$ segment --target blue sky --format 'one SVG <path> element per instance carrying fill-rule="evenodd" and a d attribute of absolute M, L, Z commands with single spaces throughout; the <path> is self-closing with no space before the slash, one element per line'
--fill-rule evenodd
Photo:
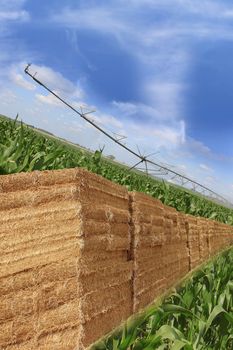
<path fill-rule="evenodd" d="M 105 154 L 113 154 L 120 160 L 132 162 L 128 155 L 121 151 L 69 111 L 22 72 L 27 62 L 32 62 L 32 70 L 36 75 L 77 107 L 82 105 L 85 110 L 95 109 L 97 111 L 90 116 L 101 126 L 112 132 L 125 135 L 127 144 L 146 153 L 157 152 L 153 159 L 163 163 L 172 165 L 174 170 L 180 171 L 233 200 L 233 63 L 233 5 L 231 1 L 198 0 L 85 0 L 49 1 L 29 0 L 0 0 L 0 113 L 13 117 L 18 113 L 25 122 L 47 130 L 92 149 L 105 145 Z"/>

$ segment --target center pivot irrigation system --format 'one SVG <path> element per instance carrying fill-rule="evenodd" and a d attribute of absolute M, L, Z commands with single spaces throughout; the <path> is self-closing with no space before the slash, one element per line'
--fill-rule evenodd
<path fill-rule="evenodd" d="M 28 64 L 25 69 L 25 73 L 31 77 L 34 81 L 40 85 L 78 115 L 104 135 L 138 159 L 137 163 L 128 170 L 137 169 L 143 171 L 148 175 L 153 176 L 160 176 L 164 177 L 168 181 L 199 193 L 213 200 L 225 205 L 229 207 L 233 207 L 233 205 L 225 198 L 214 191 L 199 183 L 171 169 L 167 166 L 157 163 L 148 158 L 154 154 L 146 155 L 142 155 L 140 151 L 137 146 L 138 153 L 129 147 L 125 144 L 121 142 L 125 137 L 112 132 L 107 131 L 100 127 L 96 122 L 89 118 L 88 119 L 88 114 L 95 112 L 93 111 L 89 111 L 84 114 L 81 106 L 79 111 L 53 91 L 44 83 L 37 78 L 36 77 L 37 72 L 33 74 L 30 72 L 30 68 L 31 64 Z M 144 168 L 140 167 L 144 163 Z"/>

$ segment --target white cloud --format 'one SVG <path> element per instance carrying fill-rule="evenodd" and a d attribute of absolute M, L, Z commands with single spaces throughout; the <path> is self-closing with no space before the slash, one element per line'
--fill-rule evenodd
<path fill-rule="evenodd" d="M 43 103 L 54 106 L 59 107 L 64 107 L 64 103 L 63 105 L 61 101 L 60 101 L 54 96 L 50 94 L 51 95 L 35 94 L 36 99 L 40 102 Z"/>
<path fill-rule="evenodd" d="M 100 32 L 116 35 L 117 37 L 124 32 L 128 32 L 128 24 L 118 18 L 121 11 L 117 13 L 115 12 L 114 8 L 108 7 L 97 7 L 93 7 L 80 9 L 75 10 L 68 7 L 64 8 L 61 13 L 54 14 L 51 19 L 54 22 L 69 28 L 81 29 L 96 30 Z"/>
<path fill-rule="evenodd" d="M 187 166 L 185 164 L 182 164 L 178 165 L 179 169 L 182 169 L 183 171 L 187 169 Z"/>
<path fill-rule="evenodd" d="M 112 106 L 117 109 L 116 110 L 118 114 L 128 118 L 143 116 L 155 120 L 163 119 L 163 115 L 160 114 L 159 111 L 152 107 L 148 105 L 142 103 L 138 103 L 117 101 L 112 101 Z"/>
<path fill-rule="evenodd" d="M 187 12 L 199 14 L 199 18 L 195 23 L 182 17 L 174 17 L 164 21 L 162 26 L 154 20 L 149 25 L 143 18 L 139 20 L 140 11 L 132 10 L 132 6 L 153 6 L 153 8 L 162 8 L 174 13 L 174 1 L 162 1 L 131 1 L 129 5 L 124 2 L 124 10 L 115 4 L 93 7 L 85 7 L 77 9 L 65 7 L 60 13 L 55 13 L 50 19 L 55 23 L 64 27 L 79 30 L 91 30 L 105 34 L 110 34 L 116 38 L 121 46 L 140 59 L 141 63 L 147 67 L 148 72 L 141 84 L 141 90 L 146 103 L 143 104 L 128 102 L 114 101 L 115 106 L 127 116 L 133 116 L 142 113 L 155 120 L 174 121 L 174 120 L 182 122 L 185 116 L 185 107 L 184 94 L 188 87 L 185 82 L 185 78 L 193 60 L 190 47 L 195 40 L 210 38 L 224 38 L 233 39 L 233 34 L 225 23 L 209 23 L 206 19 L 208 11 L 213 15 L 220 10 L 206 1 L 199 2 L 195 1 L 195 7 L 191 1 L 175 1 L 176 10 L 180 13 Z M 174 141 L 175 137 L 169 131 L 170 139 Z M 163 130 L 167 130 L 166 124 Z"/>
<path fill-rule="evenodd" d="M 231 19 L 233 18 L 233 8 L 225 10 L 225 12 L 223 14 L 226 19 L 228 18 Z"/>
<path fill-rule="evenodd" d="M 207 161 L 210 160 L 228 164 L 232 166 L 233 162 L 233 157 L 224 155 L 224 154 L 214 152 L 206 145 L 202 142 L 189 137 L 188 136 L 185 143 L 185 147 L 188 153 L 193 154 L 197 157 L 201 155 L 201 157 L 205 157 Z"/>
<path fill-rule="evenodd" d="M 211 151 L 209 147 L 207 147 L 204 143 L 194 139 L 190 138 L 188 138 L 186 146 L 191 152 L 195 152 L 197 155 L 198 153 L 206 156 L 210 156 L 211 155 Z"/>
<path fill-rule="evenodd" d="M 128 116 L 131 116 L 136 114 L 141 106 L 138 106 L 140 105 L 135 103 L 129 102 L 113 101 L 112 104 L 115 107 L 121 112 Z"/>
<path fill-rule="evenodd" d="M 1 0 L 0 5 L 0 26 L 1 30 L 4 29 L 6 24 L 9 24 L 9 21 L 15 21 L 19 22 L 20 21 L 24 22 L 30 20 L 30 15 L 27 11 L 23 10 L 23 5 L 25 4 L 26 0 Z"/>
<path fill-rule="evenodd" d="M 109 128 L 115 128 L 115 130 L 121 129 L 123 128 L 123 124 L 117 119 L 111 115 L 106 114 L 97 112 L 97 113 L 92 115 L 91 118 L 92 119 L 98 124 L 100 124 L 108 129 Z"/>
<path fill-rule="evenodd" d="M 167 127 L 155 128 L 156 129 L 152 130 L 152 134 L 156 137 L 160 138 L 159 139 L 164 141 L 165 145 L 169 142 L 175 146 L 177 146 L 184 143 L 185 139 L 185 127 L 184 122 L 180 122 L 179 125 L 180 126 L 176 129 Z"/>
<path fill-rule="evenodd" d="M 206 21 L 201 20 L 193 23 L 186 22 L 182 23 L 169 23 L 163 27 L 161 26 L 158 28 L 154 27 L 147 31 L 145 37 L 145 43 L 150 46 L 159 40 L 170 40 L 183 41 L 205 39 L 218 40 L 222 39 L 229 40 L 233 41 L 233 35 L 231 25 L 222 22 L 218 23 L 214 23 Z"/>
<path fill-rule="evenodd" d="M 213 172 L 213 169 L 208 166 L 205 164 L 200 164 L 199 166 L 201 170 L 204 170 L 206 172 Z"/>
<path fill-rule="evenodd" d="M 74 83 L 67 79 L 60 73 L 47 66 L 42 66 L 34 65 L 30 67 L 31 74 L 32 73 L 36 74 L 36 78 L 40 80 L 45 84 L 51 89 L 56 91 L 57 93 L 63 95 L 60 97 L 68 97 L 72 99 L 72 100 L 79 99 L 84 97 L 84 93 L 80 86 L 78 84 L 74 84 Z"/>
<path fill-rule="evenodd" d="M 127 124 L 127 129 L 129 130 L 129 134 L 135 141 L 140 142 L 145 145 L 149 146 L 155 150 L 161 147 L 165 149 L 172 149 L 176 148 L 180 146 L 184 143 L 185 135 L 185 127 L 184 122 L 179 122 L 170 127 L 162 124 L 160 126 L 159 124 L 155 126 L 151 124 L 152 125 L 145 124 L 143 125 L 139 123 L 135 124 L 131 123 Z"/>
<path fill-rule="evenodd" d="M 17 100 L 17 96 L 15 94 L 12 90 L 13 89 L 5 88 L 1 88 L 0 91 L 0 97 L 1 105 L 7 106 L 9 105 L 13 106 L 16 100 Z M 1 112 L 2 114 L 2 111 Z"/>
<path fill-rule="evenodd" d="M 161 125 L 169 127 L 169 131 L 175 125 L 176 129 L 178 124 L 180 129 L 182 127 L 183 142 L 185 142 L 185 122 L 179 118 L 179 114 L 175 107 L 175 101 L 176 97 L 175 95 L 175 91 L 169 91 L 162 87 L 160 92 L 159 86 L 154 87 L 154 93 L 151 92 L 152 96 L 151 99 L 154 99 L 154 103 L 157 108 L 142 103 L 138 103 L 115 101 L 112 102 L 112 106 L 116 109 L 116 114 L 122 119 L 127 119 L 132 120 L 136 123 L 141 119 L 145 120 L 147 124 L 154 125 L 161 127 Z"/>
<path fill-rule="evenodd" d="M 177 15 L 182 14 L 187 14 L 197 15 L 206 18 L 226 18 L 232 14 L 233 9 L 233 5 L 227 5 L 223 2 L 218 2 L 211 0 L 201 0 L 203 1 L 197 0 L 128 0 L 129 6 L 143 7 L 147 6 L 147 7 L 155 9 L 164 9 L 170 12 L 176 9 Z M 125 0 L 121 0 L 122 2 Z"/>
<path fill-rule="evenodd" d="M 153 114 L 156 119 L 183 121 L 185 110 L 184 92 L 189 88 L 185 82 L 187 74 L 194 59 L 192 49 L 192 45 L 199 40 L 207 39 L 224 39 L 233 40 L 233 32 L 224 21 L 217 23 L 208 19 L 225 12 L 227 8 L 230 12 L 231 7 L 213 4 L 211 1 L 167 0 L 133 0 L 126 3 L 122 0 L 117 4 L 112 2 L 101 6 L 86 6 L 75 8 L 64 7 L 59 13 L 54 13 L 50 19 L 55 24 L 76 30 L 92 30 L 100 33 L 114 36 L 123 49 L 136 56 L 149 72 L 144 74 L 144 79 L 141 83 L 141 91 L 146 103 L 142 105 L 129 102 L 123 106 L 120 100 L 115 102 L 119 108 L 127 115 L 145 111 L 148 116 Z M 176 9 L 176 16 L 169 17 L 161 23 L 157 23 L 156 18 L 148 23 L 141 14 L 141 7 L 146 8 L 153 7 L 153 10 L 162 9 L 174 15 L 174 5 Z M 195 20 L 187 18 L 187 13 L 198 15 Z M 186 12 L 186 16 L 181 15 Z"/>
<path fill-rule="evenodd" d="M 216 180 L 216 178 L 212 176 L 207 176 L 205 179 L 205 180 L 207 184 L 210 183 L 214 183 Z"/>
<path fill-rule="evenodd" d="M 232 18 L 233 14 L 233 7 L 225 4 L 214 3 L 213 1 L 185 0 L 129 0 L 127 5 L 124 1 L 124 12 L 119 5 L 110 3 L 109 5 L 94 7 L 95 6 L 76 9 L 66 7 L 59 13 L 53 14 L 50 20 L 60 25 L 75 29 L 86 29 L 114 35 L 123 44 L 125 40 L 140 43 L 144 46 L 149 44 L 153 44 L 158 39 L 163 40 L 169 38 L 175 38 L 176 40 L 181 37 L 189 38 L 191 36 L 202 37 L 207 36 L 213 38 L 219 33 L 224 36 L 229 37 L 229 29 L 228 25 L 225 21 L 226 18 Z M 156 19 L 148 24 L 141 16 L 141 11 L 136 7 L 143 7 L 145 10 L 145 6 L 152 7 L 154 12 L 161 9 L 170 13 L 174 14 L 174 5 L 176 9 L 176 16 L 169 18 L 158 25 Z M 196 15 L 195 19 L 187 17 L 188 13 Z M 220 21 L 218 24 L 211 19 L 217 17 Z M 137 29 L 139 24 L 140 30 Z M 130 20 L 134 17 L 134 20 Z"/>
<path fill-rule="evenodd" d="M 148 116 L 153 114 L 157 119 L 170 120 L 184 120 L 185 107 L 184 94 L 189 87 L 185 82 L 186 77 L 194 59 L 192 49 L 192 45 L 199 40 L 213 39 L 218 40 L 222 39 L 233 40 L 233 31 L 224 20 L 216 23 L 212 18 L 225 16 L 227 11 L 231 11 L 233 7 L 202 0 L 132 0 L 127 3 L 121 1 L 117 4 L 112 2 L 106 5 L 75 8 L 64 7 L 60 13 L 55 13 L 50 20 L 61 26 L 78 30 L 91 30 L 104 34 L 109 34 L 115 37 L 123 49 L 128 51 L 139 59 L 148 70 L 148 74 L 144 74 L 145 79 L 141 83 L 141 92 L 147 104 L 136 106 L 130 102 L 127 106 L 119 105 L 122 102 L 117 101 L 118 105 L 126 114 L 134 114 L 143 109 L 147 108 L 146 112 Z M 156 10 L 163 10 L 173 14 L 161 23 L 157 23 L 156 18 L 148 23 L 141 15 L 141 7 Z M 187 16 L 188 13 L 196 16 L 195 20 Z M 176 17 L 174 14 L 174 5 L 176 10 Z M 148 109 L 151 108 L 151 114 Z"/>
<path fill-rule="evenodd" d="M 0 11 L 0 21 L 29 21 L 30 17 L 29 13 L 26 11 L 22 10 L 20 11 Z"/>
<path fill-rule="evenodd" d="M 19 86 L 24 88 L 28 90 L 35 90 L 36 88 L 35 84 L 32 83 L 24 78 L 24 76 L 19 72 L 23 72 L 21 63 L 20 65 L 16 65 L 11 67 L 9 72 L 9 76 L 12 82 Z"/>
<path fill-rule="evenodd" d="M 181 83 L 156 81 L 156 80 L 145 84 L 145 95 L 147 95 L 155 107 L 156 105 L 157 112 L 161 119 L 168 120 L 181 119 L 182 101 L 182 92 L 184 92 L 184 87 Z"/>
<path fill-rule="evenodd" d="M 164 109 L 166 101 L 161 101 L 157 104 L 160 109 L 161 110 L 157 110 L 150 106 L 139 103 L 123 102 L 118 101 L 113 101 L 112 105 L 114 106 L 119 113 L 115 112 L 120 116 L 129 131 L 129 135 L 132 131 L 136 132 L 136 137 L 139 139 L 147 139 L 149 145 L 155 144 L 157 148 L 163 146 L 166 148 L 173 148 L 185 143 L 186 137 L 185 124 L 185 120 L 176 120 L 174 115 L 169 115 L 165 113 L 162 109 L 163 102 L 164 102 Z M 146 121 L 144 125 L 142 125 L 140 120 L 144 120 Z M 151 141 L 148 140 L 148 137 L 151 137 Z"/>

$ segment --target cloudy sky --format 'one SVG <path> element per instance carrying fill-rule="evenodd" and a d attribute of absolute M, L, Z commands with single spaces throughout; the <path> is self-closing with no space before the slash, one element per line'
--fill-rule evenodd
<path fill-rule="evenodd" d="M 32 63 L 31 72 L 37 72 L 37 76 L 76 107 L 83 106 L 83 111 L 96 110 L 90 117 L 110 132 L 126 136 L 125 142 L 136 150 L 138 146 L 143 154 L 157 152 L 152 158 L 156 161 L 171 165 L 173 169 L 187 175 L 227 197 L 233 201 L 233 15 L 233 3 L 229 0 L 70 0 L 63 1 L 18 0 L 0 0 L 0 113 L 13 117 L 18 113 L 25 122 L 52 132 L 57 135 L 93 149 L 105 146 L 105 154 L 113 154 L 120 160 L 132 162 L 133 160 L 63 106 L 25 74 L 23 70 L 28 62 Z"/>

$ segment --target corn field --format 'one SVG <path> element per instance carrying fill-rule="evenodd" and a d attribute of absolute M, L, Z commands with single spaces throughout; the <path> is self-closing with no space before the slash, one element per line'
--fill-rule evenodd
<path fill-rule="evenodd" d="M 233 350 L 233 273 L 232 269 L 233 261 L 233 248 L 220 256 L 216 260 L 211 262 L 204 268 L 193 275 L 179 290 L 175 290 L 170 297 L 166 299 L 160 307 L 153 306 L 142 315 L 133 321 L 128 321 L 123 330 L 116 332 L 92 348 L 92 350 L 152 350 L 156 349 L 161 350 Z"/>
<path fill-rule="evenodd" d="M 231 267 L 233 263 L 233 250 L 231 249 L 192 276 L 190 280 L 181 288 L 175 291 L 158 307 L 153 306 L 137 319 L 127 322 L 123 329 L 116 332 L 94 347 L 93 350 L 150 350 L 154 349 L 165 350 L 199 350 L 203 349 L 210 350 L 233 350 L 233 273 Z M 161 200 L 165 204 L 185 213 L 217 220 L 229 224 L 233 225 L 233 210 L 214 203 L 202 197 L 180 188 L 152 178 L 111 162 L 104 158 L 101 151 L 90 153 L 45 136 L 19 122 L 0 117 L 0 175 L 39 170 L 51 170 L 78 167 L 83 167 L 121 185 L 126 186 L 128 190 L 143 192 Z"/>
<path fill-rule="evenodd" d="M 87 169 L 121 185 L 126 186 L 128 190 L 143 192 L 161 200 L 165 204 L 173 207 L 180 211 L 193 215 L 214 219 L 229 224 L 233 224 L 233 210 L 222 206 L 208 200 L 203 197 L 199 196 L 163 181 L 159 181 L 155 179 L 134 171 L 130 171 L 126 167 L 115 164 L 102 157 L 102 151 L 97 151 L 92 154 L 77 148 L 72 147 L 52 138 L 46 137 L 21 123 L 1 117 L 0 120 L 0 175 L 37 170 L 51 170 L 78 167 L 82 167 Z"/>

